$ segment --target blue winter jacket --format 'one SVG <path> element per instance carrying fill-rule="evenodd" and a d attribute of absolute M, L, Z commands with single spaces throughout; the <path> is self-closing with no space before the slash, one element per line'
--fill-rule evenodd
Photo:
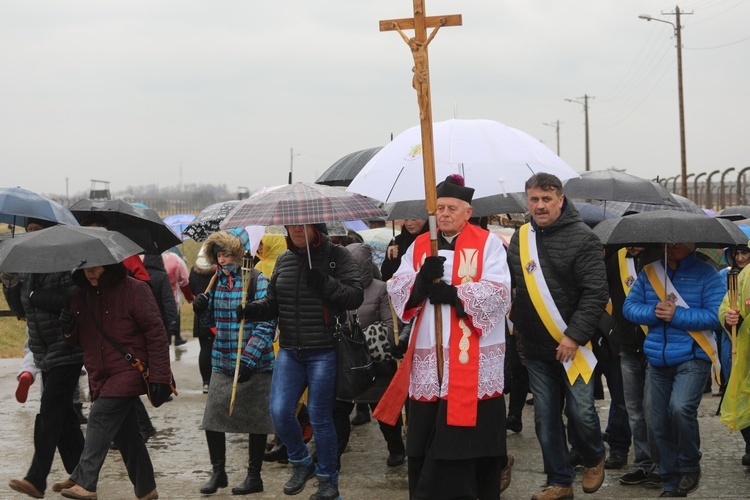
<path fill-rule="evenodd" d="M 721 327 L 718 317 L 718 310 L 726 291 L 726 287 L 716 270 L 701 260 L 694 253 L 681 260 L 676 270 L 668 269 L 668 275 L 675 288 L 690 308 L 677 307 L 672 322 L 666 323 L 655 317 L 655 307 L 660 300 L 643 270 L 638 277 L 624 303 L 623 314 L 631 322 L 648 326 L 648 332 L 644 344 L 644 350 L 650 364 L 658 367 L 673 366 L 694 359 L 710 360 L 708 356 L 693 339 L 687 330 L 715 330 Z"/>

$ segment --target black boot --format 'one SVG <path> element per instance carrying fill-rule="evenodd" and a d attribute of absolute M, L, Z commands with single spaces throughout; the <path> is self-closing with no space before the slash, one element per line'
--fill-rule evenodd
<path fill-rule="evenodd" d="M 228 487 L 228 480 L 225 469 L 225 456 L 226 452 L 225 437 L 224 433 L 220 432 L 205 430 L 206 436 L 212 468 L 212 475 L 200 490 L 200 493 L 205 495 L 215 493 L 220 488 Z"/>
<path fill-rule="evenodd" d="M 249 445 L 249 461 L 246 478 L 240 485 L 232 489 L 232 494 L 237 495 L 242 495 L 259 492 L 263 492 L 263 483 L 261 477 L 261 471 L 267 435 L 263 434 L 251 434 Z"/>
<path fill-rule="evenodd" d="M 380 423 L 381 432 L 386 440 L 389 455 L 386 462 L 388 467 L 395 467 L 401 465 L 405 462 L 405 448 L 401 434 L 401 425 L 391 426 Z"/>

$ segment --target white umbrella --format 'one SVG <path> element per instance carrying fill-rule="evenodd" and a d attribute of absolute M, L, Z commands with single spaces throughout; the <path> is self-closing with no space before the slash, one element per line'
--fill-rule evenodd
<path fill-rule="evenodd" d="M 563 180 L 578 177 L 577 173 L 553 152 L 538 140 L 519 130 L 491 120 L 465 120 L 453 119 L 433 124 L 436 178 L 438 182 L 452 174 L 461 174 L 465 179 L 466 185 L 475 189 L 474 198 L 525 191 L 525 181 L 538 171 L 553 174 Z M 365 195 L 387 203 L 424 198 L 424 181 L 420 127 L 416 126 L 401 133 L 374 156 L 353 180 L 346 190 Z"/>

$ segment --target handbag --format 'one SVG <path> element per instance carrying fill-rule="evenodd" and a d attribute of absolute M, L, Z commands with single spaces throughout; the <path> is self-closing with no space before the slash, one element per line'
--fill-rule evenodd
<path fill-rule="evenodd" d="M 391 350 L 391 344 L 388 337 L 388 330 L 384 321 L 378 320 L 364 328 L 363 333 L 368 349 L 373 360 L 378 363 L 383 363 L 393 360 L 393 356 Z"/>
<path fill-rule="evenodd" d="M 170 374 L 171 379 L 169 384 L 170 392 L 163 391 L 162 393 L 152 394 L 151 385 L 149 381 L 149 369 L 148 364 L 135 357 L 124 349 L 107 335 L 93 313 L 89 301 L 89 297 L 86 293 L 86 304 L 90 317 L 102 336 L 125 358 L 125 360 L 138 370 L 145 384 L 146 394 L 152 406 L 159 407 L 168 400 L 171 394 L 178 396 L 176 389 L 176 382 L 171 369 Z"/>
<path fill-rule="evenodd" d="M 334 333 L 336 340 L 337 359 L 336 398 L 345 401 L 351 401 L 371 387 L 375 381 L 375 370 L 373 360 L 369 352 L 356 312 L 349 317 L 346 324 L 342 324 L 339 316 L 336 316 L 336 329 Z"/>

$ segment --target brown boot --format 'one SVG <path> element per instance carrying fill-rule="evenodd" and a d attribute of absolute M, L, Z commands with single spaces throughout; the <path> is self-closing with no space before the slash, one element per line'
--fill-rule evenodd
<path fill-rule="evenodd" d="M 530 500 L 572 500 L 574 497 L 573 487 L 571 486 L 566 487 L 556 486 L 548 486 L 539 493 L 534 494 Z"/>
<path fill-rule="evenodd" d="M 605 473 L 604 470 L 605 459 L 603 456 L 599 463 L 593 467 L 584 467 L 582 485 L 584 493 L 594 493 L 600 488 L 604 480 Z"/>
<path fill-rule="evenodd" d="M 81 486 L 76 484 L 70 488 L 66 488 L 61 490 L 61 495 L 66 498 L 70 498 L 80 500 L 97 500 L 97 493 L 88 491 Z"/>
<path fill-rule="evenodd" d="M 507 465 L 501 470 L 500 491 L 502 493 L 507 489 L 511 482 L 511 476 L 512 468 L 514 464 L 514 456 L 511 454 L 507 454 Z"/>
<path fill-rule="evenodd" d="M 148 493 L 144 496 L 140 497 L 137 497 L 133 500 L 158 500 L 159 496 L 156 487 L 155 489 Z"/>
<path fill-rule="evenodd" d="M 63 489 L 67 489 L 71 488 L 75 486 L 75 482 L 71 479 L 67 479 L 67 480 L 61 482 L 55 483 L 52 486 L 52 491 L 58 493 L 62 491 Z"/>
<path fill-rule="evenodd" d="M 44 494 L 37 489 L 32 483 L 27 480 L 23 479 L 24 480 L 11 480 L 9 483 L 10 488 L 16 491 L 27 495 L 33 498 L 37 498 L 39 499 L 44 498 Z"/>

